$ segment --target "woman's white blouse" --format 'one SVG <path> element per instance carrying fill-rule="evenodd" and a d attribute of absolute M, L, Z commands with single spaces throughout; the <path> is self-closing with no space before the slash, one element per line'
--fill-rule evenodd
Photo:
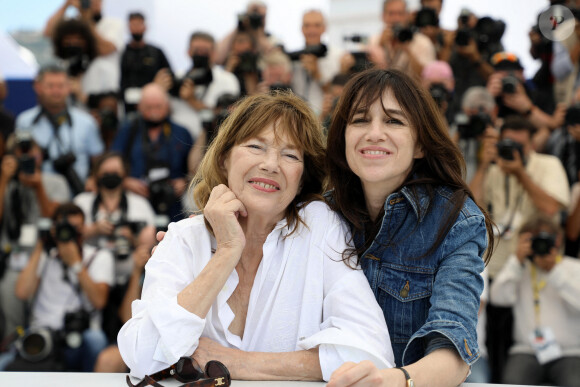
<path fill-rule="evenodd" d="M 182 356 L 190 356 L 196 350 L 200 337 L 207 337 L 224 346 L 247 351 L 270 352 L 288 352 L 319 347 L 319 358 L 324 380 L 328 380 L 332 372 L 346 361 L 372 360 L 379 368 L 393 367 L 394 359 L 385 319 L 362 271 L 349 268 L 342 260 L 342 253 L 346 247 L 346 225 L 323 202 L 313 202 L 301 211 L 301 217 L 309 227 L 301 225 L 295 233 L 285 238 L 290 233 L 285 221 L 279 222 L 267 238 L 263 248 L 263 257 L 258 269 L 251 292 L 243 339 L 227 330 L 235 317 L 227 302 L 239 282 L 236 270 L 231 273 L 204 320 L 177 304 L 177 294 L 196 278 L 211 258 L 216 246 L 215 238 L 207 231 L 202 215 L 170 224 L 168 232 L 147 264 L 141 300 L 135 300 L 132 305 L 132 317 L 122 328 L 118 335 L 118 344 L 122 357 L 131 370 L 131 375 L 141 378 L 174 364 Z"/>

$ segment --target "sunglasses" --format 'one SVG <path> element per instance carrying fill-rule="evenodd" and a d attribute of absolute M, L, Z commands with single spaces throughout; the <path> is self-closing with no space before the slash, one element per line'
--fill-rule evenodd
<path fill-rule="evenodd" d="M 231 378 L 228 370 L 224 364 L 218 361 L 214 360 L 208 362 L 205 367 L 205 371 L 203 371 L 197 362 L 192 357 L 181 357 L 178 362 L 165 369 L 151 375 L 147 375 L 144 379 L 137 384 L 133 384 L 128 374 L 126 377 L 127 384 L 132 387 L 142 387 L 146 386 L 163 387 L 158 381 L 172 377 L 185 384 L 179 387 L 208 387 L 212 386 L 219 387 L 229 387 L 231 383 Z"/>

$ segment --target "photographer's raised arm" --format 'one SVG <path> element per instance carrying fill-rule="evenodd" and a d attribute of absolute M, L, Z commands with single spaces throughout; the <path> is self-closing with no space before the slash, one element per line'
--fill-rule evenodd
<path fill-rule="evenodd" d="M 40 278 L 37 274 L 40 261 L 43 250 L 43 244 L 39 241 L 36 245 L 30 256 L 28 263 L 19 275 L 15 287 L 15 293 L 16 297 L 22 300 L 28 300 L 34 296 L 38 288 L 40 282 Z"/>
<path fill-rule="evenodd" d="M 65 0 L 64 4 L 59 8 L 56 11 L 48 20 L 43 31 L 43 35 L 48 38 L 52 38 L 55 27 L 59 21 L 63 20 L 66 12 L 69 7 L 70 6 L 74 5 L 77 9 L 80 8 L 80 0 Z"/>
<path fill-rule="evenodd" d="M 86 267 L 83 264 L 78 274 L 78 278 L 81 288 L 95 309 L 102 309 L 106 304 L 108 298 L 109 288 L 108 284 L 95 282 L 90 276 Z M 57 245 L 60 258 L 68 267 L 72 267 L 78 264 L 82 264 L 82 258 L 77 244 L 73 241 L 67 242 L 57 242 Z"/>
<path fill-rule="evenodd" d="M 8 184 L 16 172 L 18 167 L 18 163 L 14 156 L 10 155 L 4 155 L 1 161 L 0 182 L 0 219 L 2 219 L 4 207 L 4 199 Z"/>

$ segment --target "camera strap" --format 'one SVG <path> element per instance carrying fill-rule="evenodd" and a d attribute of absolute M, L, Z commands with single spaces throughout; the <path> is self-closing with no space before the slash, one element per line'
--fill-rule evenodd
<path fill-rule="evenodd" d="M 119 208 L 121 212 L 121 218 L 120 220 L 123 224 L 127 219 L 128 208 L 128 204 L 127 197 L 125 191 L 122 191 L 120 200 L 119 204 Z M 102 197 L 100 193 L 97 193 L 92 205 L 91 210 L 91 215 L 93 222 L 97 222 L 97 215 L 99 207 L 102 202 Z"/>
<path fill-rule="evenodd" d="M 82 292 L 79 280 L 75 284 L 71 280 L 69 276 L 68 266 L 60 259 L 63 269 L 63 280 L 69 284 L 73 289 L 77 295 L 81 304 L 81 308 L 86 310 L 83 304 Z M 83 267 L 88 270 L 88 269 L 96 257 L 100 250 L 99 248 L 96 248 L 94 252 L 87 261 L 86 264 L 83 261 Z M 82 246 L 80 246 L 81 250 L 82 255 Z"/>
<path fill-rule="evenodd" d="M 503 229 L 500 233 L 500 238 L 504 237 L 509 231 L 511 231 L 513 221 L 516 213 L 521 203 L 523 195 L 523 191 L 520 191 L 519 195 L 518 195 L 514 206 L 509 216 L 508 221 L 505 225 Z M 505 189 L 506 201 L 505 205 L 506 209 L 509 209 L 510 196 L 509 177 L 507 174 L 505 177 L 505 182 L 504 187 Z"/>
<path fill-rule="evenodd" d="M 155 144 L 153 144 L 148 135 L 147 130 L 143 131 L 142 140 L 142 149 L 146 159 L 146 167 L 147 171 L 161 163 L 169 165 L 169 161 L 171 158 L 170 140 L 171 134 L 171 126 L 169 122 L 165 122 L 162 129 L 162 132 L 157 140 Z M 160 151 L 163 151 L 165 157 L 160 157 Z M 168 161 L 163 161 L 164 159 Z"/>
<path fill-rule="evenodd" d="M 51 114 L 43 108 L 42 108 L 38 115 L 33 119 L 33 124 L 37 124 L 43 116 L 47 119 L 53 131 L 53 136 L 47 146 L 47 150 L 50 146 L 55 140 L 62 156 L 68 152 L 64 150 L 64 145 L 59 136 L 59 128 L 66 122 L 68 122 L 71 133 L 71 144 L 69 144 L 69 152 L 72 151 L 72 133 L 72 118 L 67 108 L 65 112 L 57 116 Z"/>
<path fill-rule="evenodd" d="M 530 271 L 532 286 L 533 296 L 533 300 L 535 319 L 535 327 L 537 328 L 541 327 L 540 314 L 540 293 L 545 287 L 547 283 L 545 279 L 538 281 L 538 275 L 536 266 L 532 261 Z M 562 261 L 562 256 L 557 254 L 556 259 L 556 265 Z"/>

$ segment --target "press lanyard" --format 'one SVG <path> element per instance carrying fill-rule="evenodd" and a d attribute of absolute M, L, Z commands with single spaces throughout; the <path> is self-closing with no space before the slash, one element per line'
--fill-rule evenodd
<path fill-rule="evenodd" d="M 544 289 L 546 285 L 546 280 L 544 279 L 538 282 L 537 277 L 538 276 L 537 271 L 536 265 L 532 263 L 531 266 L 531 275 L 533 295 L 534 304 L 535 322 L 536 329 L 540 328 L 540 291 Z M 556 264 L 560 263 L 562 259 L 561 255 L 556 256 Z"/>

